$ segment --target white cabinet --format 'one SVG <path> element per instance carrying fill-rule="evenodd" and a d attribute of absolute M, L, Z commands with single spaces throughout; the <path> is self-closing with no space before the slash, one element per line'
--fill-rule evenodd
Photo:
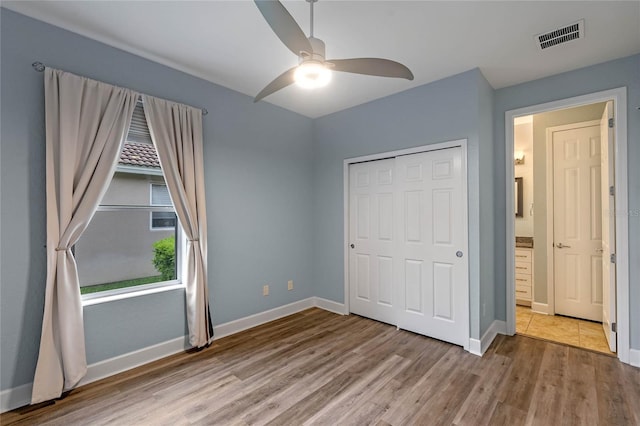
<path fill-rule="evenodd" d="M 515 264 L 516 304 L 531 306 L 532 298 L 533 270 L 533 249 L 529 248 L 515 248 Z"/>

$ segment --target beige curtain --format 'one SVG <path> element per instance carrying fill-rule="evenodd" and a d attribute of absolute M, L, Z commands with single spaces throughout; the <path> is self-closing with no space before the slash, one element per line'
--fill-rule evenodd
<path fill-rule="evenodd" d="M 76 263 L 71 249 L 88 225 L 108 185 L 115 169 L 122 142 L 126 135 L 134 108 L 139 95 L 134 92 L 57 70 L 46 68 L 44 76 L 45 90 L 46 139 L 47 251 L 47 271 L 44 312 L 40 346 L 32 393 L 32 404 L 60 397 L 63 392 L 75 386 L 86 373 L 83 316 Z"/>
<path fill-rule="evenodd" d="M 203 157 L 202 112 L 198 109 L 152 97 L 143 95 L 144 108 L 151 136 L 155 145 L 171 198 L 179 220 L 187 239 L 183 277 L 186 290 L 187 319 L 189 332 L 189 342 L 194 347 L 202 347 L 207 345 L 213 340 L 213 329 L 210 317 L 207 282 L 207 239 Z"/>

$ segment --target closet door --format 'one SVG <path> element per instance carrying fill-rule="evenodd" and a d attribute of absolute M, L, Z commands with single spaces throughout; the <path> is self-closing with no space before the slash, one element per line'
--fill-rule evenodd
<path fill-rule="evenodd" d="M 400 328 L 464 346 L 468 341 L 468 256 L 463 251 L 466 246 L 467 235 L 464 221 L 466 204 L 463 195 L 462 151 L 460 147 L 396 157 L 397 184 L 395 232 L 397 236 L 393 249 L 397 264 L 395 272 L 397 324 Z"/>
<path fill-rule="evenodd" d="M 350 312 L 395 325 L 393 278 L 394 260 L 394 224 L 397 219 L 394 214 L 394 159 L 381 160 L 350 165 L 349 223 L 350 239 L 349 262 Z"/>

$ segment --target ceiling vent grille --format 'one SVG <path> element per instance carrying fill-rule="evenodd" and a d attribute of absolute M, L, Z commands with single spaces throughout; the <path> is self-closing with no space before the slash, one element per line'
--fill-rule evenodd
<path fill-rule="evenodd" d="M 536 45 L 541 51 L 551 47 L 574 40 L 580 39 L 584 38 L 584 20 L 580 20 L 580 21 L 552 31 L 541 34 L 535 35 Z"/>

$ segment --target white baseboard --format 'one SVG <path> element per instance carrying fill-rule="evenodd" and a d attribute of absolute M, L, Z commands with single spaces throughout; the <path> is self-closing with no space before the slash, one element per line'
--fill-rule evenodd
<path fill-rule="evenodd" d="M 640 368 L 640 350 L 636 349 L 630 349 L 629 352 L 629 362 L 632 366 Z"/>
<path fill-rule="evenodd" d="M 83 379 L 78 383 L 77 387 L 85 385 L 96 381 L 140 366 L 166 357 L 184 351 L 189 348 L 188 340 L 188 336 L 183 336 L 163 342 L 147 347 L 92 364 L 87 366 L 87 373 Z"/>
<path fill-rule="evenodd" d="M 219 339 L 245 330 L 301 311 L 315 306 L 314 297 L 305 299 L 275 308 L 222 324 L 214 327 L 214 339 Z"/>
<path fill-rule="evenodd" d="M 319 297 L 314 297 L 314 306 L 325 310 L 331 312 L 336 313 L 342 315 L 347 315 L 348 313 L 346 307 L 344 303 L 340 303 L 330 300 Z"/>
<path fill-rule="evenodd" d="M 181 352 L 189 348 L 187 335 L 92 364 L 87 367 L 87 374 L 77 385 L 81 386 L 126 371 L 159 359 Z M 268 322 L 290 315 L 315 306 L 335 313 L 344 314 L 344 304 L 337 303 L 323 298 L 310 297 L 305 299 L 236 320 L 214 326 L 214 339 L 219 339 Z M 0 391 L 0 412 L 6 412 L 30 404 L 32 389 L 31 383 Z"/>
<path fill-rule="evenodd" d="M 536 313 L 548 315 L 552 315 L 553 314 L 549 312 L 549 305 L 545 303 L 533 302 L 532 301 L 531 310 Z"/>
<path fill-rule="evenodd" d="M 0 394 L 0 413 L 3 413 L 25 405 L 29 404 L 31 400 L 32 388 L 32 383 L 28 383 L 23 385 L 1 391 Z"/>
<path fill-rule="evenodd" d="M 497 335 L 498 334 L 502 334 L 507 335 L 506 331 L 507 329 L 505 321 L 495 320 L 493 322 L 484 334 L 480 340 L 471 338 L 469 341 L 469 352 L 475 355 L 482 356 L 486 351 L 489 347 Z"/>

